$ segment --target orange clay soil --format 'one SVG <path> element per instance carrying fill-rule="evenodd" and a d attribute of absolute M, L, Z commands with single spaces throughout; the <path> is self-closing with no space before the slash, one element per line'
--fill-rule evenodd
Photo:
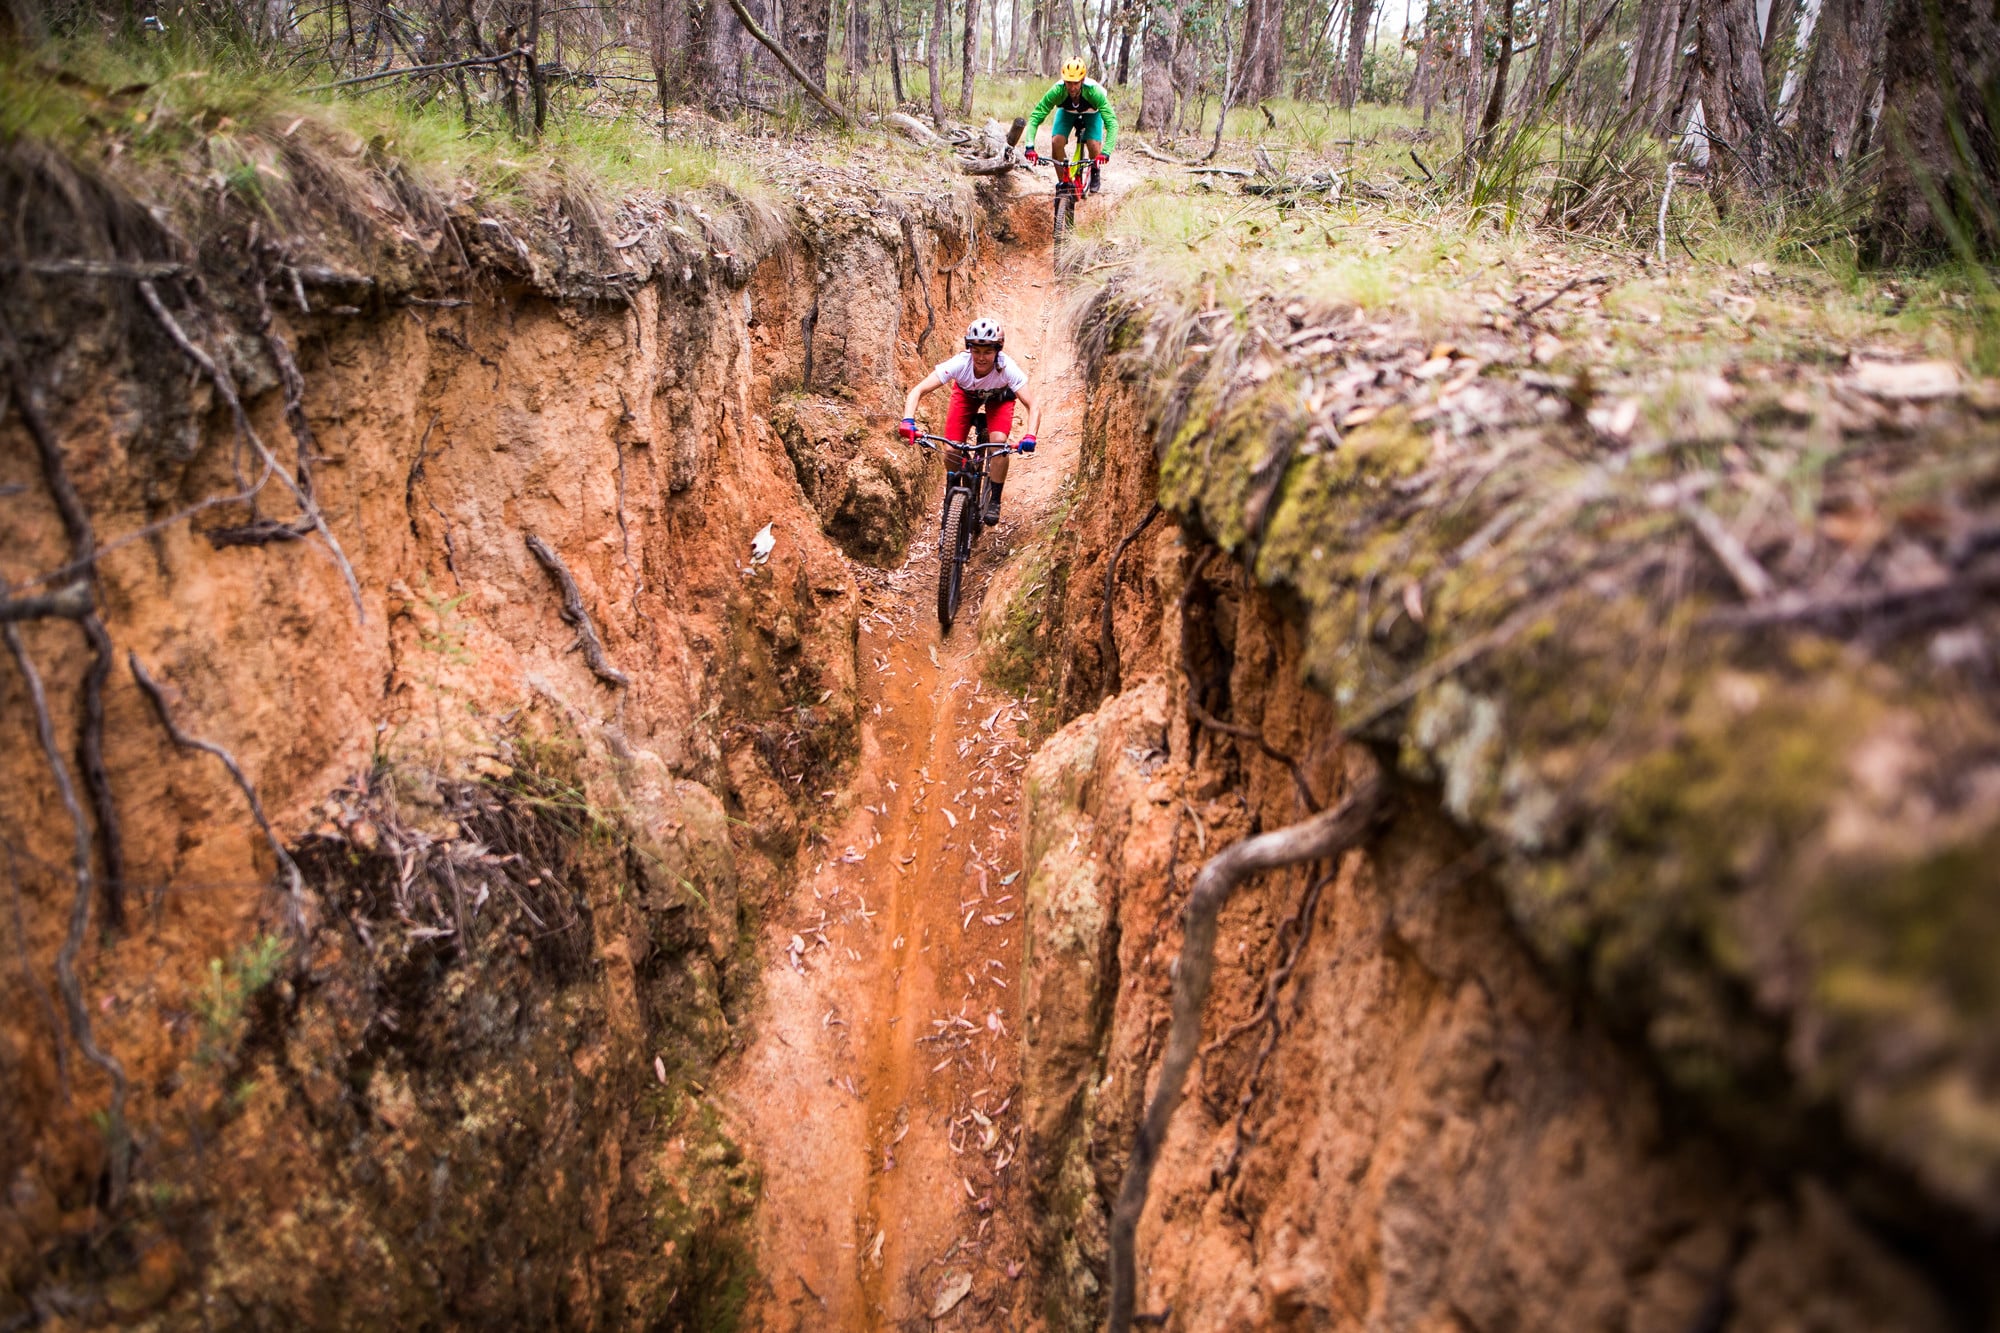
<path fill-rule="evenodd" d="M 864 588 L 860 659 L 864 721 L 859 765 L 847 794 L 825 793 L 827 840 L 802 856 L 802 881 L 761 942 L 766 988 L 750 1046 L 729 1072 L 719 1100 L 762 1173 L 758 1281 L 746 1323 L 759 1329 L 882 1328 L 924 1324 L 941 1309 L 935 1328 L 1017 1328 L 1028 1322 L 1021 1124 L 1017 1109 L 1021 927 L 1019 803 L 1028 703 L 982 683 L 976 628 L 985 589 L 1009 553 L 1044 523 L 1077 459 L 1083 396 L 1045 247 L 1006 254 L 992 305 L 1043 403 L 1041 450 L 1013 458 L 1001 526 L 986 531 L 972 557 L 966 601 L 950 634 L 941 636 L 935 614 L 936 520 L 931 518 L 903 567 L 887 573 L 855 568 Z M 941 393 L 925 404 L 941 419 Z"/>

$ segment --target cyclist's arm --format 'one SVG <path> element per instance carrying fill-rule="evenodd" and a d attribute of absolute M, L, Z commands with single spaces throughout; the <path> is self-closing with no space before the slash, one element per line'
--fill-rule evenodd
<path fill-rule="evenodd" d="M 931 391 L 941 386 L 944 382 L 934 370 L 927 377 L 911 388 L 906 397 L 904 411 L 904 418 L 914 418 L 920 399 Z"/>
<path fill-rule="evenodd" d="M 1063 85 L 1058 82 L 1047 91 L 1032 110 L 1025 134 L 1026 146 L 1030 148 L 1034 146 L 1037 130 L 1048 117 L 1062 95 Z"/>
<path fill-rule="evenodd" d="M 1100 151 L 1106 155 L 1110 154 L 1115 142 L 1118 126 L 1117 116 L 1107 93 L 1099 86 L 1091 90 L 1093 94 L 1096 107 L 1102 121 L 1102 139 Z"/>
<path fill-rule="evenodd" d="M 1015 389 L 1015 398 L 1028 408 L 1027 422 L 1023 434 L 1029 436 L 1037 435 L 1040 412 L 1040 407 L 1029 390 L 1025 386 Z"/>

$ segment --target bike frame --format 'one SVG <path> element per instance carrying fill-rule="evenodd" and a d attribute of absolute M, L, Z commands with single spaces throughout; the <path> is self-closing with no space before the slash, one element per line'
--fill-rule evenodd
<path fill-rule="evenodd" d="M 947 633 L 956 615 L 962 592 L 963 570 L 983 526 L 982 495 L 988 460 L 994 453 L 1014 450 L 1010 441 L 984 441 L 989 426 L 986 408 L 975 410 L 966 441 L 957 441 L 933 434 L 919 434 L 918 446 L 936 451 L 953 450 L 965 456 L 958 470 L 948 473 L 940 515 L 939 621 Z M 961 497 L 955 512 L 954 497 Z"/>

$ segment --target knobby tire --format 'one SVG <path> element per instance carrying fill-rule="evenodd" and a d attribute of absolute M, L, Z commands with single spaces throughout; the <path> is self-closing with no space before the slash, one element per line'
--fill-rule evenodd
<path fill-rule="evenodd" d="M 938 580 L 938 615 L 941 629 L 948 634 L 961 599 L 964 559 L 962 536 L 967 515 L 968 492 L 954 489 L 947 497 L 943 529 L 940 541 L 940 556 Z"/>

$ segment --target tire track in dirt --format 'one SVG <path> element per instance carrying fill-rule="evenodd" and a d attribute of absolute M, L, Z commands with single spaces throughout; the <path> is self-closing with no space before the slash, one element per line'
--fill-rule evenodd
<path fill-rule="evenodd" d="M 1019 804 L 1028 704 L 981 682 L 976 629 L 986 589 L 1007 555 L 1042 528 L 1078 458 L 1083 394 L 1044 245 L 1004 255 L 992 305 L 1044 405 L 1041 450 L 1013 460 L 1002 525 L 984 534 L 969 566 L 970 589 L 952 633 L 941 637 L 935 618 L 936 526 L 934 518 L 897 571 L 855 570 L 865 590 L 860 648 L 864 717 L 859 765 L 845 795 L 822 793 L 830 810 L 846 809 L 829 841 L 810 850 L 790 903 L 769 922 L 761 947 L 766 985 L 750 1041 L 719 1099 L 736 1135 L 764 1172 L 758 1231 L 760 1275 L 745 1322 L 754 1329 L 1015 1328 L 1035 1321 L 1024 1307 L 1027 1221 L 1020 1163 L 1018 965 L 1022 955 Z"/>

